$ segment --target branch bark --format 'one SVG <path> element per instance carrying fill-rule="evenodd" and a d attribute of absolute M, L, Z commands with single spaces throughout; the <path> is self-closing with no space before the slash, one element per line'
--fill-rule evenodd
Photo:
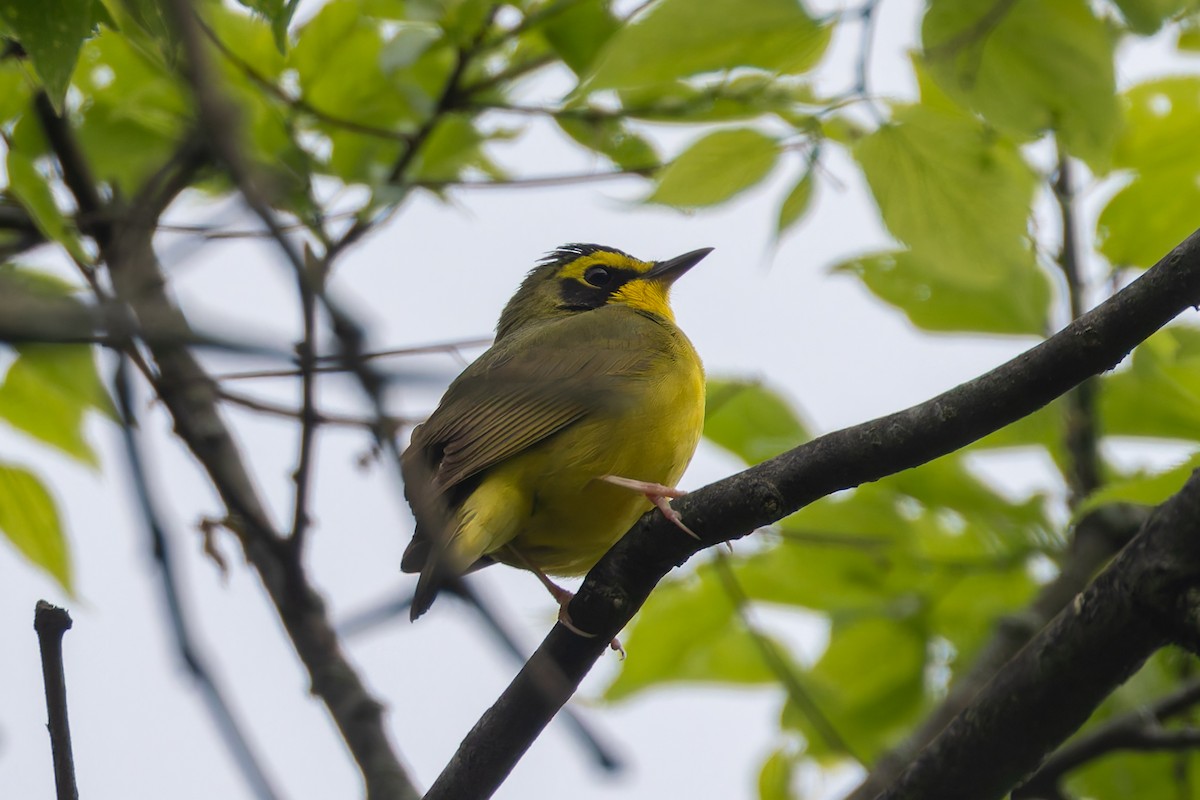
<path fill-rule="evenodd" d="M 826 495 L 892 474 L 942 456 L 1036 410 L 1091 376 L 1114 367 L 1131 349 L 1190 306 L 1200 305 L 1200 233 L 1195 232 L 1135 282 L 1046 341 L 992 371 L 912 408 L 828 435 L 688 495 L 674 505 L 702 540 L 692 540 L 656 512 L 643 517 L 589 573 L 569 610 L 575 625 L 595 635 L 584 639 L 557 624 L 513 682 L 473 728 L 426 796 L 427 800 L 489 798 L 614 637 L 631 618 L 663 575 L 704 547 L 744 536 Z"/>
<path fill-rule="evenodd" d="M 69 722 L 62 645 L 63 636 L 72 626 L 72 620 L 68 612 L 41 599 L 36 605 L 34 626 L 39 640 L 48 716 L 48 723 L 54 768 L 57 800 L 78 800 L 78 795 Z"/>
<path fill-rule="evenodd" d="M 1030 642 L 905 770 L 895 784 L 879 796 L 880 800 L 944 800 L 1001 798 L 1039 765 L 1043 757 L 1083 724 L 1101 701 L 1122 683 L 1156 650 L 1173 641 L 1194 648 L 1198 642 L 1196 601 L 1200 595 L 1200 473 L 1196 471 L 1178 494 L 1158 508 L 1138 535 L 1114 562 L 1047 627 Z"/>

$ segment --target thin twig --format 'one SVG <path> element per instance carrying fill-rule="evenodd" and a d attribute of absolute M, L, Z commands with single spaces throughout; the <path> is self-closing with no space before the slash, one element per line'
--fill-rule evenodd
<path fill-rule="evenodd" d="M 153 557 L 158 566 L 160 585 L 172 635 L 183 665 L 198 687 L 222 741 L 254 796 L 260 800 L 274 800 L 281 796 L 275 789 L 210 668 L 193 632 L 180 590 L 171 543 L 157 510 L 148 483 L 136 432 L 139 428 L 133 409 L 130 383 L 125 358 L 120 356 L 113 383 L 119 412 L 126 458 Z"/>
<path fill-rule="evenodd" d="M 1102 485 L 1098 422 L 1098 380 L 1088 379 L 1066 395 L 1065 402 L 1065 443 L 1069 461 L 1066 478 L 1069 490 L 1069 504 L 1073 509 Z M 1075 210 L 1071 159 L 1059 142 L 1058 147 L 1058 167 L 1052 190 L 1060 212 L 1061 244 L 1056 261 L 1065 279 L 1070 316 L 1073 321 L 1083 313 L 1085 292 Z"/>
<path fill-rule="evenodd" d="M 65 632 L 72 627 L 71 617 L 65 609 L 53 605 L 44 600 L 39 600 L 35 607 L 34 627 L 39 641 L 53 762 L 57 800 L 78 800 L 79 795 L 74 766 L 69 720 L 62 641 Z"/>
<path fill-rule="evenodd" d="M 783 686 L 789 699 L 811 724 L 828 749 L 847 755 L 861 763 L 862 758 L 839 732 L 802 683 L 789 660 L 783 656 L 775 642 L 768 637 L 748 615 L 749 599 L 728 562 L 728 556 L 718 550 L 713 561 L 714 570 L 732 604 L 742 626 L 746 630 L 768 668 Z"/>

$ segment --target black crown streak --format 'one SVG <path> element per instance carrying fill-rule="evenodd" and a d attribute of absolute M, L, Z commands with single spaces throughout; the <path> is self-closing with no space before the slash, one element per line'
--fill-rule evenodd
<path fill-rule="evenodd" d="M 581 257 L 601 252 L 611 253 L 632 259 L 630 255 L 616 248 L 590 243 L 569 243 L 561 246 L 549 253 L 540 260 L 539 264 L 555 264 L 564 265 Z"/>

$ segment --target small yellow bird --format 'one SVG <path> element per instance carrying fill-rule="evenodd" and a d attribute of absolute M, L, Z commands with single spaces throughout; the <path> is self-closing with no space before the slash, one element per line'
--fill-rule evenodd
<path fill-rule="evenodd" d="M 687 467 L 700 438 L 704 415 L 704 372 L 693 346 L 676 324 L 668 301 L 671 284 L 712 250 L 706 247 L 662 262 L 643 262 L 617 249 L 591 244 L 568 244 L 552 252 L 532 269 L 500 315 L 494 344 L 452 383 L 428 421 L 416 427 L 401 462 L 406 494 L 416 520 L 416 532 L 402 559 L 402 571 L 421 573 L 409 615 L 415 620 L 428 609 L 445 581 L 496 561 L 534 572 L 564 608 L 571 594 L 553 584 L 545 575 L 584 575 L 653 502 L 686 531 L 667 499 L 683 493 L 672 488 Z"/>

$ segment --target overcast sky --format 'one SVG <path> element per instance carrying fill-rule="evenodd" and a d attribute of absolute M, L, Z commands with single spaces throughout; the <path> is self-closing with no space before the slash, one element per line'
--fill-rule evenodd
<path fill-rule="evenodd" d="M 632 203 L 644 189 L 635 181 L 558 189 L 457 192 L 449 205 L 422 197 L 339 263 L 333 289 L 363 317 L 376 349 L 490 335 L 500 309 L 533 261 L 562 242 L 586 241 L 613 245 L 645 259 L 663 259 L 706 245 L 717 250 L 675 286 L 675 313 L 714 375 L 759 377 L 790 395 L 818 431 L 833 429 L 897 410 L 974 376 L 1029 346 L 1031 339 L 924 336 L 849 279 L 825 274 L 832 262 L 888 243 L 856 172 L 840 154 L 826 149 L 813 215 L 775 251 L 769 241 L 778 203 L 802 168 L 798 159 L 757 190 L 716 211 L 689 214 Z M 0 686 L 0 797 L 52 798 L 53 785 L 32 613 L 36 599 L 67 604 L 76 622 L 66 638 L 67 678 L 81 794 L 88 798 L 249 798 L 172 648 L 147 542 L 126 477 L 118 431 L 96 419 L 90 429 L 102 455 L 102 469 L 93 473 L 0 429 L 4 459 L 34 465 L 53 487 L 71 535 L 80 596 L 71 600 L 0 545 Z M 189 608 L 208 656 L 284 797 L 319 800 L 359 796 L 359 778 L 322 707 L 307 695 L 306 681 L 252 572 L 242 564 L 231 536 L 218 539 L 233 568 L 227 578 L 201 554 L 196 522 L 220 508 L 194 462 L 173 440 L 162 410 L 143 403 L 144 439 L 160 510 L 168 521 Z M 582 800 L 687 797 L 754 798 L 757 767 L 772 748 L 783 694 L 775 689 L 722 690 L 688 686 L 582 711 L 628 766 L 616 779 L 603 779 L 557 723 L 544 734 L 497 796 L 518 799 L 560 795 Z M 430 784 L 471 725 L 507 684 L 517 666 L 496 650 L 484 629 L 451 599 L 442 599 L 415 625 L 403 619 L 350 640 L 351 655 L 389 711 L 394 742 L 422 786 Z M 413 584 L 397 570 L 412 522 L 390 470 L 357 466 L 369 443 L 362 431 L 321 430 L 309 564 L 336 620 Z M 162 248 L 178 299 L 199 326 L 288 344 L 298 328 L 289 272 L 269 247 L 251 242 L 208 244 L 171 240 Z M 277 520 L 289 515 L 297 433 L 292 424 L 229 411 Z M 913 95 L 905 48 L 915 39 L 916 1 L 882 3 L 871 74 L 874 91 L 897 96 Z M 557 610 L 531 575 L 496 567 L 478 575 L 483 590 L 507 612 L 531 649 L 549 629 Z M 497 155 L 519 175 L 538 175 L 602 167 L 551 135 L 537 131 Z M 461 365 L 444 355 L 392 363 L 415 380 L 393 392 L 396 411 L 425 414 Z M 772 613 L 767 625 L 813 658 L 820 651 L 824 626 L 804 615 Z M 705 444 L 681 485 L 693 489 L 738 468 L 729 457 Z M 1018 455 L 996 460 L 1009 489 L 1019 493 L 1046 477 L 1046 465 Z M 835 37 L 838 71 L 828 72 L 833 89 L 851 83 L 857 27 Z M 320 397 L 326 409 L 362 409 L 352 383 L 328 381 Z M 618 669 L 615 657 L 605 656 L 578 698 L 585 706 Z M 1125 61 L 1123 84 L 1162 68 L 1138 51 Z M 296 403 L 295 385 L 264 382 L 246 386 L 262 396 Z M 228 207 L 198 209 L 204 218 L 251 227 L 249 215 Z M 241 367 L 243 362 L 212 359 L 214 369 Z M 662 140 L 677 148 L 679 133 L 666 130 Z M 193 219 L 195 205 L 171 216 Z"/>

